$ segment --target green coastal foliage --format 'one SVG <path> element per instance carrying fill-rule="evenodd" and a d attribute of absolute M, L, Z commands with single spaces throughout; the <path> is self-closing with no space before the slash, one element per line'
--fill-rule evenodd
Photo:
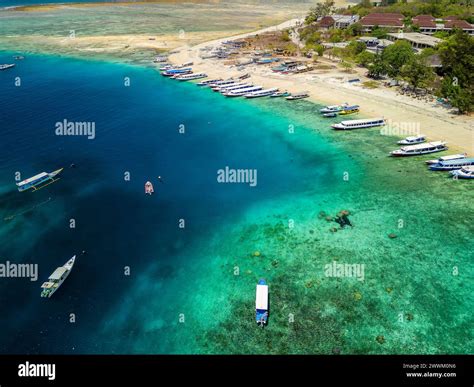
<path fill-rule="evenodd" d="M 415 55 L 411 46 L 409 42 L 400 40 L 385 48 L 382 53 L 382 60 L 386 66 L 386 74 L 393 78 L 400 76 L 402 66 L 411 63 L 414 59 Z"/>
<path fill-rule="evenodd" d="M 426 65 L 426 60 L 419 56 L 415 56 L 413 59 L 402 65 L 400 69 L 399 68 L 400 77 L 409 83 L 412 87 L 416 89 L 421 87 L 424 88 L 429 86 L 431 81 L 435 78 L 435 74 L 430 67 Z"/>
<path fill-rule="evenodd" d="M 474 21 L 474 3 L 470 0 L 416 0 L 418 1 L 408 2 L 404 1 L 389 3 L 388 2 L 382 3 L 383 6 L 374 8 L 370 2 L 371 1 L 362 1 L 360 4 L 350 7 L 348 12 L 352 14 L 357 14 L 362 17 L 371 12 L 381 12 L 400 13 L 409 18 L 422 14 L 430 14 L 436 17 L 457 16 L 461 19 L 466 20 L 472 24 Z"/>
<path fill-rule="evenodd" d="M 461 113 L 472 112 L 474 109 L 474 38 L 463 32 L 458 30 L 455 34 L 441 44 L 438 50 L 444 73 L 444 78 L 440 90 L 440 95 L 448 99 L 452 105 L 458 108 Z"/>
<path fill-rule="evenodd" d="M 438 47 L 424 49 L 416 54 L 408 41 L 399 40 L 375 55 L 365 49 L 365 44 L 355 39 L 362 34 L 362 24 L 355 23 L 345 29 L 330 29 L 326 31 L 319 31 L 314 21 L 318 18 L 329 14 L 334 6 L 332 0 L 327 0 L 311 10 L 306 20 L 307 25 L 300 30 L 301 39 L 306 42 L 306 48 L 312 50 L 321 56 L 324 42 L 336 43 L 350 41 L 346 48 L 333 48 L 325 51 L 329 56 L 339 58 L 345 70 L 356 64 L 367 68 L 369 77 L 379 79 L 385 76 L 407 82 L 413 89 L 426 88 L 446 99 L 462 113 L 474 112 L 474 38 L 459 30 L 437 32 L 433 35 L 444 40 Z M 412 17 L 422 14 L 430 14 L 436 17 L 457 16 L 462 19 L 474 24 L 474 7 L 471 0 L 419 0 L 412 2 L 384 2 L 381 7 L 374 8 L 369 0 L 363 0 L 361 3 L 348 9 L 339 9 L 334 12 L 357 14 L 362 17 L 371 12 L 396 12 L 405 15 L 405 31 L 416 32 L 420 29 L 410 21 Z M 380 39 L 386 39 L 389 30 L 375 26 L 369 35 Z M 443 68 L 436 70 L 429 63 L 438 54 Z"/>
<path fill-rule="evenodd" d="M 333 0 L 326 0 L 323 2 L 318 3 L 313 7 L 311 8 L 306 18 L 305 17 L 305 22 L 306 24 L 310 24 L 315 22 L 321 17 L 327 16 L 328 15 L 332 13 L 335 9 L 334 7 L 335 3 Z"/>

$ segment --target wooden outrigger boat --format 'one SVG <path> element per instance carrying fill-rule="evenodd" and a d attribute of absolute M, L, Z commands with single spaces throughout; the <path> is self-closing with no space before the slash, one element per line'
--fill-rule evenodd
<path fill-rule="evenodd" d="M 41 173 L 17 183 L 18 191 L 22 192 L 31 189 L 34 191 L 36 191 L 59 180 L 59 177 L 56 177 L 63 171 L 64 167 L 50 173 L 44 172 Z"/>

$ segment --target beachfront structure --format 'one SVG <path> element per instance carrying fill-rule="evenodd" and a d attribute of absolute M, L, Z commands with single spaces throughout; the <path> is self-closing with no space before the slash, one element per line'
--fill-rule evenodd
<path fill-rule="evenodd" d="M 442 39 L 416 32 L 405 32 L 401 33 L 388 33 L 388 39 L 392 41 L 401 40 L 406 40 L 411 44 L 413 48 L 417 49 L 421 49 L 430 47 L 434 47 L 442 41 Z"/>
<path fill-rule="evenodd" d="M 364 32 L 371 32 L 375 27 L 379 27 L 384 28 L 391 30 L 400 30 L 405 26 L 403 21 L 404 17 L 401 13 L 372 13 L 360 19 L 361 24 Z"/>
<path fill-rule="evenodd" d="M 379 39 L 375 37 L 367 36 L 362 36 L 358 38 L 357 41 L 365 43 L 367 47 L 376 47 L 379 43 Z"/>
<path fill-rule="evenodd" d="M 376 53 L 383 50 L 390 45 L 394 43 L 393 41 L 386 39 L 380 39 L 373 37 L 367 37 L 363 36 L 359 38 L 358 37 L 357 41 L 365 43 L 368 51 L 374 53 Z"/>
<path fill-rule="evenodd" d="M 335 28 L 339 29 L 343 29 L 348 27 L 353 24 L 359 21 L 359 16 L 357 15 L 334 15 L 332 16 L 335 21 Z"/>
<path fill-rule="evenodd" d="M 327 30 L 331 28 L 342 29 L 346 28 L 355 23 L 359 21 L 359 15 L 345 15 L 333 14 L 335 15 L 325 16 L 320 19 L 317 24 L 319 28 L 323 30 Z"/>
<path fill-rule="evenodd" d="M 430 15 L 418 15 L 412 19 L 412 24 L 418 27 L 421 33 L 431 35 L 437 32 L 450 31 L 456 28 L 460 29 L 464 32 L 474 36 L 474 25 L 471 24 L 464 20 L 460 20 L 455 16 L 449 16 L 442 19 L 438 19 Z"/>

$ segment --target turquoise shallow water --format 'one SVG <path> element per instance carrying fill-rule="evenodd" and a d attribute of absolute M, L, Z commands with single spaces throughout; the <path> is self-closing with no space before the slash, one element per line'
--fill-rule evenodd
<path fill-rule="evenodd" d="M 467 353 L 473 352 L 472 184 L 426 171 L 422 158 L 397 160 L 386 157 L 396 139 L 380 135 L 377 129 L 340 133 L 329 130 L 329 122 L 317 116 L 318 106 L 304 101 L 290 104 L 282 100 L 229 100 L 211 91 L 161 78 L 155 71 L 137 67 L 53 57 L 28 55 L 14 70 L 0 73 L 2 128 L 0 163 L 0 217 L 21 214 L 1 226 L 0 258 L 4 261 L 39 263 L 40 280 L 36 283 L 21 279 L 1 279 L 0 303 L 9 316 L 0 321 L 3 334 L 0 350 L 5 353 Z M 40 282 L 72 254 L 87 249 L 64 286 L 49 300 L 40 299 Z M 36 193 L 17 193 L 14 184 L 15 171 L 27 176 L 66 165 L 62 180 Z M 253 316 L 255 284 L 263 276 L 270 283 L 271 321 L 266 330 L 256 329 Z M 216 171 L 226 166 L 258 170 L 258 186 L 216 183 Z M 54 124 L 64 119 L 96 122 L 96 138 L 55 136 Z M 332 262 L 365 264 L 365 279 L 325 277 L 324 265 Z M 349 210 L 354 227 L 331 232 L 338 225 L 325 219 L 343 209 Z M 151 178 L 157 193 L 149 198 L 143 194 L 143 183 Z M 3 52 L 0 57 L 2 63 L 13 53 Z M 69 229 L 70 218 L 76 219 L 76 229 Z M 22 81 L 22 87 L 12 85 L 18 75 Z M 125 265 L 131 268 L 131 276 L 123 276 Z M 185 230 L 178 227 L 179 218 L 186 221 Z M 69 323 L 70 312 L 76 315 L 76 323 Z M 131 86 L 124 88 L 124 77 L 129 77 Z M 124 172 L 130 172 L 131 181 L 124 181 Z M 186 134 L 177 132 L 183 124 Z"/>

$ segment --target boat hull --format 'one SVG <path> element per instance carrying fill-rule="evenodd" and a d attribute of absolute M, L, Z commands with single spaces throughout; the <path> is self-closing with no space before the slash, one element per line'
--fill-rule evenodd
<path fill-rule="evenodd" d="M 464 179 L 474 179 L 474 175 L 470 174 L 463 173 L 461 170 L 456 170 L 450 172 L 453 177 L 453 178 Z"/>
<path fill-rule="evenodd" d="M 51 286 L 52 282 L 50 281 L 42 285 L 43 290 L 41 294 L 41 297 L 46 298 L 51 298 L 51 297 L 61 286 L 68 277 L 70 274 L 74 266 L 76 258 L 76 255 L 75 255 L 63 265 L 62 268 L 66 269 L 66 270 L 59 281 Z M 47 289 L 43 286 L 48 285 Z"/>
<path fill-rule="evenodd" d="M 400 153 L 392 152 L 391 155 L 393 157 L 406 157 L 417 156 L 421 155 L 434 153 L 441 152 L 447 150 L 447 148 L 443 148 L 445 149 L 426 150 L 428 151 L 409 153 L 411 154 L 404 153 Z"/>
<path fill-rule="evenodd" d="M 332 124 L 332 128 L 336 130 L 354 130 L 368 128 L 384 126 L 384 124 L 380 124 L 366 125 L 354 127 L 343 127 L 337 126 L 337 124 L 333 125 Z"/>
<path fill-rule="evenodd" d="M 257 284 L 256 295 L 256 323 L 263 328 L 268 322 L 269 309 L 268 294 L 268 286 L 265 280 L 261 279 Z"/>
<path fill-rule="evenodd" d="M 57 170 L 50 173 L 44 173 L 44 175 L 35 180 L 31 181 L 26 184 L 21 184 L 24 182 L 21 182 L 17 184 L 19 192 L 23 192 L 31 189 L 33 190 L 37 190 L 58 180 L 60 178 L 56 179 L 54 178 L 61 173 L 63 169 L 63 168 Z"/>

